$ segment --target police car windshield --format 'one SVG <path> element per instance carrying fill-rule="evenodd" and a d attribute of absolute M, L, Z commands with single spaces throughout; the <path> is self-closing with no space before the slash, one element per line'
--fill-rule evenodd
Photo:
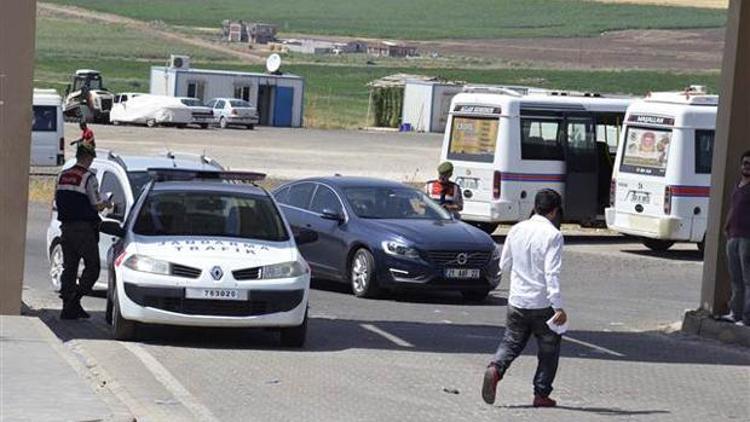
<path fill-rule="evenodd" d="M 140 210 L 133 228 L 135 234 L 147 236 L 202 236 L 225 237 L 274 241 L 288 241 L 289 237 L 279 213 L 270 198 L 230 193 L 204 192 L 165 191 L 151 193 Z"/>
<path fill-rule="evenodd" d="M 379 187 L 353 187 L 344 189 L 345 196 L 355 214 L 360 218 L 373 219 L 403 219 L 426 220 L 451 220 L 450 214 L 424 194 L 418 190 L 405 188 Z"/>

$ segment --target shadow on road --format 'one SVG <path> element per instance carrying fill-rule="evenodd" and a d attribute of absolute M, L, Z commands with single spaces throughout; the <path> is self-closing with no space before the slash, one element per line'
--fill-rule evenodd
<path fill-rule="evenodd" d="M 624 249 L 620 251 L 627 254 L 659 258 L 678 261 L 682 261 L 703 262 L 703 256 L 701 252 L 697 250 L 685 250 L 679 249 L 660 252 L 649 250 Z"/>
<path fill-rule="evenodd" d="M 554 409 L 549 410 L 564 410 L 582 412 L 591 413 L 603 416 L 634 416 L 645 415 L 670 414 L 671 412 L 664 410 L 626 410 L 615 408 L 589 407 L 582 407 L 558 405 Z M 531 405 L 509 405 L 505 406 L 498 406 L 498 408 L 505 409 L 536 409 Z"/>
<path fill-rule="evenodd" d="M 467 325 L 433 322 L 374 321 L 310 317 L 307 344 L 300 352 L 328 352 L 355 349 L 368 349 L 410 352 L 454 354 L 480 354 L 490 356 L 495 350 L 503 332 L 502 327 L 482 325 Z M 730 350 L 702 341 L 696 341 L 678 334 L 668 335 L 657 332 L 603 332 L 574 330 L 567 335 L 569 341 L 563 341 L 562 356 L 568 358 L 661 363 L 750 366 L 750 354 L 735 350 Z M 230 349 L 275 350 L 280 349 L 277 331 L 264 329 L 224 329 L 150 325 L 139 327 L 138 340 L 147 344 L 206 349 Z M 105 322 L 103 312 L 92 312 L 91 320 L 71 321 L 60 321 L 58 309 L 29 310 L 43 320 L 62 341 L 78 339 L 111 340 L 109 325 Z M 532 338 L 524 354 L 536 355 L 536 345 Z"/>

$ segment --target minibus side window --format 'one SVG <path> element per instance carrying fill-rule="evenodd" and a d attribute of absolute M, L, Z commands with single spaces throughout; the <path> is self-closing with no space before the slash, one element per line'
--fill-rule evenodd
<path fill-rule="evenodd" d="M 57 107 L 53 106 L 33 106 L 32 127 L 32 131 L 45 132 L 55 132 L 57 129 Z"/>
<path fill-rule="evenodd" d="M 555 119 L 521 118 L 521 151 L 522 159 L 535 160 L 563 160 L 563 153 L 560 141 L 560 132 L 562 129 L 562 121 Z"/>
<path fill-rule="evenodd" d="M 715 132 L 714 130 L 695 130 L 695 174 L 711 174 L 712 156 Z"/>
<path fill-rule="evenodd" d="M 663 129 L 629 126 L 626 131 L 625 140 L 623 147 L 623 155 L 620 172 L 634 173 L 655 176 L 665 176 L 672 135 L 672 129 Z"/>

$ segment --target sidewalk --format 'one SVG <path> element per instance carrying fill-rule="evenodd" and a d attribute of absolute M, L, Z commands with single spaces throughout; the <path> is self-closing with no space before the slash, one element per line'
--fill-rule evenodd
<path fill-rule="evenodd" d="M 105 401 L 102 394 L 95 392 L 94 386 L 86 377 L 85 368 L 48 328 L 42 321 L 35 317 L 13 316 L 0 316 L 0 421 L 65 421 L 134 420 L 124 411 L 113 411 Z"/>

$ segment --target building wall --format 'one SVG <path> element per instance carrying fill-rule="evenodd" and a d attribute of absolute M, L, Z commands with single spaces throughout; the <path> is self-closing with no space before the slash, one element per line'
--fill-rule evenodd
<path fill-rule="evenodd" d="M 402 123 L 410 123 L 414 131 L 430 131 L 430 122 L 432 115 L 432 94 L 433 88 L 431 84 L 411 83 L 407 82 L 405 85 L 402 114 Z"/>

